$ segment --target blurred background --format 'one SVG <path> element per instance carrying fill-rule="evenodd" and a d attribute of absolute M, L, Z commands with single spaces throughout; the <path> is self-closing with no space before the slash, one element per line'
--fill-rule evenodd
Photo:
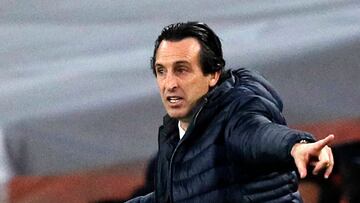
<path fill-rule="evenodd" d="M 276 87 L 284 101 L 284 114 L 290 126 L 313 133 L 319 139 L 330 133 L 335 133 L 337 139 L 333 145 L 339 165 L 329 182 L 310 177 L 302 183 L 301 190 L 308 202 L 321 202 L 323 192 L 332 191 L 334 202 L 349 201 L 349 190 L 345 184 L 349 178 L 342 176 L 349 163 L 359 168 L 360 107 L 360 2 L 353 0 L 275 0 L 183 1 L 147 0 L 59 1 L 26 0 L 22 1 L 0 0 L 0 167 L 1 197 L 11 202 L 84 202 L 116 199 L 120 202 L 132 196 L 145 182 L 148 163 L 157 151 L 157 130 L 165 113 L 158 94 L 156 84 L 149 65 L 154 41 L 164 26 L 178 21 L 203 21 L 213 28 L 222 40 L 224 54 L 228 70 L 243 67 L 259 71 Z M 352 186 L 360 183 L 354 178 L 359 176 L 358 169 L 350 177 Z"/>

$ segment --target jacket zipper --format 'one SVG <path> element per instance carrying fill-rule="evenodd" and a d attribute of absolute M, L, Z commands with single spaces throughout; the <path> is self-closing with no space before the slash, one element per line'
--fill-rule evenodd
<path fill-rule="evenodd" d="M 185 138 L 181 139 L 175 148 L 170 160 L 169 168 L 169 172 L 168 176 L 170 179 L 170 189 L 169 193 L 170 203 L 173 203 L 173 186 L 172 181 L 173 183 L 172 170 L 173 160 L 176 153 L 181 144 L 183 143 L 184 139 Z M 208 101 L 208 99 L 206 98 L 204 98 L 204 102 L 201 106 L 197 113 L 195 115 L 193 120 L 189 126 L 190 127 L 191 125 L 191 127 L 195 125 L 197 118 L 200 113 L 205 105 Z"/>

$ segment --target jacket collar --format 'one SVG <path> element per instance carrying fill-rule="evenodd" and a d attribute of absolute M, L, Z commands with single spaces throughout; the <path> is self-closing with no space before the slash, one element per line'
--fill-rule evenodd
<path fill-rule="evenodd" d="M 217 112 L 233 101 L 235 99 L 241 99 L 245 101 L 250 97 L 249 95 L 263 98 L 274 104 L 280 113 L 283 107 L 282 101 L 277 93 L 268 81 L 264 79 L 261 75 L 256 72 L 243 68 L 235 70 L 228 70 L 223 73 L 218 84 L 204 96 L 193 110 L 193 116 L 191 124 L 194 125 L 194 122 L 198 123 L 211 118 L 213 114 Z M 169 134 L 178 134 L 177 125 L 178 120 L 171 118 L 168 114 L 163 118 L 164 130 Z M 202 111 L 203 107 L 206 110 Z"/>

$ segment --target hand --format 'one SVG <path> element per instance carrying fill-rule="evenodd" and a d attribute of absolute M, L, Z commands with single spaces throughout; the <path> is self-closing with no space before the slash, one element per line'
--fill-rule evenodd
<path fill-rule="evenodd" d="M 297 168 L 301 178 L 305 178 L 307 174 L 307 165 L 315 166 L 312 172 L 316 176 L 321 170 L 325 170 L 324 178 L 328 178 L 331 173 L 333 169 L 334 163 L 333 155 L 330 147 L 326 146 L 334 140 L 334 135 L 330 134 L 325 138 L 313 143 L 297 143 L 292 147 L 291 154 L 294 159 Z"/>

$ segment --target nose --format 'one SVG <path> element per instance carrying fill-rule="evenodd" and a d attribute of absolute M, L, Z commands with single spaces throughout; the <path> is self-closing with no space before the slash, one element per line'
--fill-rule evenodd
<path fill-rule="evenodd" d="M 174 91 L 178 86 L 177 79 L 172 73 L 168 73 L 166 76 L 165 83 L 165 87 L 167 91 Z"/>

